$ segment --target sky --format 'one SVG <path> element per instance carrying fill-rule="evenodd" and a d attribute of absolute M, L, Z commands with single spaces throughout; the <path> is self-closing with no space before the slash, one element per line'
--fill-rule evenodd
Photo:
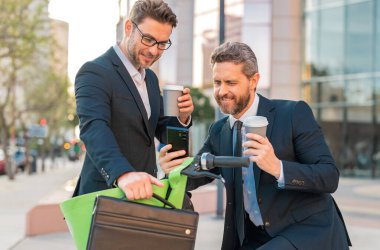
<path fill-rule="evenodd" d="M 56 19 L 64 21 L 69 24 L 69 41 L 68 72 L 71 82 L 74 82 L 76 73 L 84 63 L 97 57 L 105 52 L 109 48 L 115 44 L 116 40 L 116 23 L 118 22 L 119 16 L 118 0 L 50 0 L 49 9 L 50 17 Z"/>

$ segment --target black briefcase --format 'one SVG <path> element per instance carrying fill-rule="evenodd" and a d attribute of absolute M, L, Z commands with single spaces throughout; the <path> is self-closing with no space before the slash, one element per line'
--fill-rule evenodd
<path fill-rule="evenodd" d="M 103 196 L 97 196 L 95 203 L 87 249 L 94 250 L 101 250 L 105 249 L 142 250 L 160 249 L 171 250 L 186 250 L 194 249 L 198 222 L 199 214 L 195 212 L 169 208 L 164 208 L 141 204 L 115 198 Z"/>

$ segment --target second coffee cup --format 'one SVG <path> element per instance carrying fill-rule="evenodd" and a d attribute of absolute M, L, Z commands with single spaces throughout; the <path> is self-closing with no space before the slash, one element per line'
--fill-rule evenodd
<path fill-rule="evenodd" d="M 252 133 L 262 135 L 260 136 L 266 137 L 266 133 L 267 125 L 269 124 L 267 118 L 262 116 L 251 116 L 244 119 L 243 125 L 244 131 L 244 135 L 248 133 Z"/>
<path fill-rule="evenodd" d="M 182 96 L 184 87 L 179 85 L 167 85 L 163 87 L 163 95 L 164 111 L 164 115 L 167 116 L 179 116 L 178 101 L 177 101 L 180 96 Z"/>

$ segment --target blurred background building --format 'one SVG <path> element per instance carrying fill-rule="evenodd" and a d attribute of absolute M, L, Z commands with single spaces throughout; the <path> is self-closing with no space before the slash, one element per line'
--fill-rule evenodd
<path fill-rule="evenodd" d="M 225 41 L 241 41 L 251 46 L 257 56 L 261 75 L 258 92 L 267 97 L 298 100 L 303 99 L 309 103 L 326 137 L 328 143 L 343 175 L 379 177 L 380 158 L 379 134 L 380 108 L 380 2 L 375 0 L 224 0 Z M 162 84 L 182 84 L 200 88 L 212 98 L 212 78 L 209 59 L 213 49 L 218 45 L 220 0 L 180 0 L 166 0 L 179 18 L 179 23 L 172 36 L 173 45 L 164 55 L 154 68 Z M 135 2 L 132 0 L 120 1 L 121 9 L 128 9 Z M 200 138 L 195 144 L 202 142 Z"/>

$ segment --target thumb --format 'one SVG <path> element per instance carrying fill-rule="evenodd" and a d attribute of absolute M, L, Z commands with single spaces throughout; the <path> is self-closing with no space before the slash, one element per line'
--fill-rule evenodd
<path fill-rule="evenodd" d="M 152 176 L 150 176 L 150 181 L 151 183 L 160 187 L 162 187 L 165 185 L 163 183 L 156 178 Z"/>

